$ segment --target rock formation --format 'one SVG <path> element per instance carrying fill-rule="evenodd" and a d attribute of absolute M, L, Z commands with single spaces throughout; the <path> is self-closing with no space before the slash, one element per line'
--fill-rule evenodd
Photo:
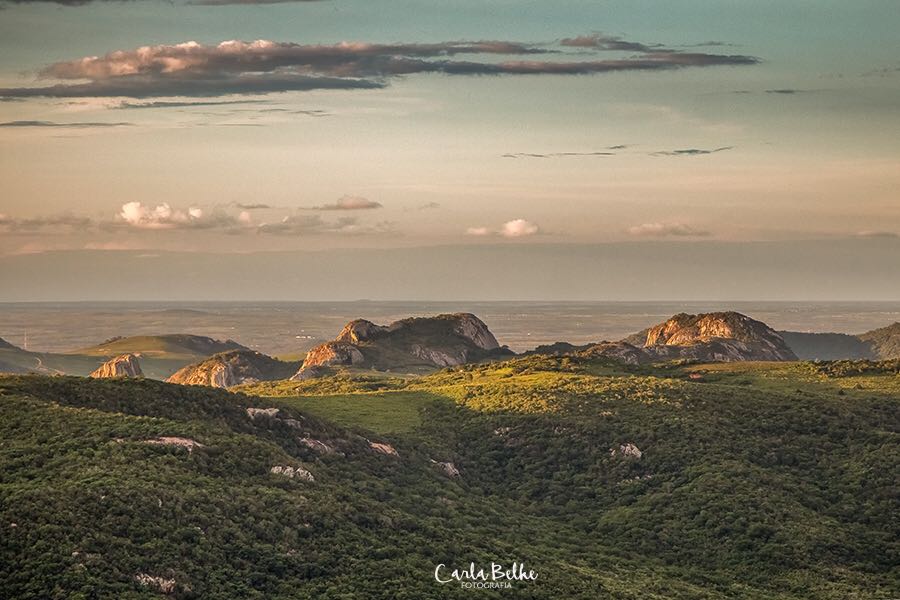
<path fill-rule="evenodd" d="M 297 368 L 297 363 L 283 362 L 253 350 L 233 350 L 214 355 L 201 362 L 184 367 L 167 379 L 168 382 L 186 385 L 202 385 L 225 388 L 246 383 L 290 378 Z"/>
<path fill-rule="evenodd" d="M 137 356 L 133 354 L 123 354 L 107 361 L 89 375 L 93 378 L 143 377 L 143 373 Z"/>
<path fill-rule="evenodd" d="M 309 471 L 300 467 L 287 466 L 281 465 L 277 465 L 270 468 L 270 473 L 287 477 L 292 479 L 296 477 L 301 480 L 309 482 L 314 482 L 315 480 L 313 474 Z"/>
<path fill-rule="evenodd" d="M 455 313 L 423 318 L 409 318 L 383 326 L 361 319 L 348 323 L 334 340 L 320 345 L 309 351 L 300 371 L 295 375 L 294 380 L 308 378 L 311 369 L 330 366 L 355 366 L 385 370 L 422 367 L 432 368 L 453 366 L 482 360 L 493 357 L 512 356 L 512 352 L 505 348 L 501 348 L 496 339 L 483 322 L 474 315 L 467 313 Z"/>
<path fill-rule="evenodd" d="M 789 361 L 798 359 L 779 334 L 763 323 L 736 312 L 719 312 L 695 315 L 678 314 L 664 322 L 617 342 L 602 342 L 585 346 L 572 346 L 576 355 L 592 357 L 608 357 L 630 364 L 641 364 L 674 360 L 687 360 L 703 362 L 764 361 Z M 565 354 L 567 344 L 558 343 L 536 349 L 533 353 L 556 354 Z"/>

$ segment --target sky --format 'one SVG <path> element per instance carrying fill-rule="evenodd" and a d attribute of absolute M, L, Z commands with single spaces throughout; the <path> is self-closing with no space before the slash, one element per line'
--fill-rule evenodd
<path fill-rule="evenodd" d="M 0 1 L 0 301 L 158 297 L 206 299 L 223 292 L 207 278 L 185 278 L 162 290 L 141 284 L 142 257 L 162 257 L 170 269 L 227 273 L 229 263 L 271 274 L 234 293 L 234 299 L 285 296 L 284 281 L 310 275 L 307 260 L 324 264 L 315 288 L 290 287 L 293 299 L 436 298 L 455 293 L 486 298 L 660 299 L 713 298 L 897 299 L 900 239 L 900 12 L 895 0 L 832 1 L 590 0 L 543 2 L 500 0 L 412 1 L 106 0 Z M 503 263 L 505 290 L 438 281 L 421 257 L 459 256 L 477 264 Z M 89 273 L 100 265 L 113 265 L 103 279 L 65 277 L 66 273 Z M 603 284 L 584 282 L 603 263 Z M 391 276 L 403 280 L 383 288 L 371 279 Z M 394 271 L 397 263 L 410 265 L 407 278 Z M 679 270 L 668 258 L 694 261 Z M 784 254 L 804 257 L 781 265 Z"/>

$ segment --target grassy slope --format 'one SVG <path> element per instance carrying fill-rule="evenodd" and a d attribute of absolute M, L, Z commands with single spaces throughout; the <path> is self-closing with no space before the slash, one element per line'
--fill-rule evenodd
<path fill-rule="evenodd" d="M 302 382 L 266 383 L 251 389 L 273 397 L 259 400 L 223 392 L 140 381 L 86 382 L 72 379 L 18 378 L 0 379 L 0 524 L 18 523 L 11 536 L 0 536 L 0 582 L 17 597 L 79 597 L 75 591 L 95 588 L 124 598 L 154 597 L 131 581 L 136 571 L 173 576 L 201 596 L 286 598 L 325 597 L 417 598 L 470 597 L 473 592 L 435 586 L 430 573 L 437 562 L 524 560 L 542 573 L 538 583 L 517 588 L 515 598 L 888 598 L 899 584 L 888 568 L 898 560 L 898 501 L 892 483 L 900 455 L 897 438 L 900 379 L 892 372 L 839 376 L 811 365 L 752 364 L 691 367 L 705 374 L 702 382 L 686 381 L 687 368 L 628 369 L 605 362 L 533 357 L 496 365 L 474 366 L 416 379 L 370 374 Z M 358 435 L 307 416 L 304 433 L 342 447 L 346 456 L 317 457 L 296 442 L 298 432 L 276 423 L 249 422 L 242 408 L 251 403 L 328 417 L 369 439 L 392 442 L 402 455 L 400 461 L 369 453 Z M 315 485 L 287 481 L 265 474 L 270 464 L 304 464 L 317 476 Z M 206 445 L 192 453 L 139 443 L 154 435 L 187 435 Z M 429 460 L 452 460 L 463 473 L 459 480 L 446 480 Z M 609 451 L 629 441 L 645 452 L 638 461 Z"/>
<path fill-rule="evenodd" d="M 891 476 L 900 468 L 900 443 L 897 438 L 900 379 L 892 372 L 832 378 L 813 365 L 798 363 L 751 363 L 624 369 L 610 363 L 534 357 L 498 365 L 470 367 L 415 380 L 367 378 L 353 394 L 349 381 L 272 385 L 260 392 L 277 395 L 315 394 L 315 413 L 349 424 L 381 429 L 386 418 L 350 410 L 393 389 L 447 399 L 424 404 L 414 437 L 452 458 L 470 484 L 490 497 L 504 497 L 529 513 L 583 527 L 582 537 L 606 538 L 612 546 L 684 569 L 735 593 L 741 585 L 767 588 L 803 597 L 882 597 L 898 581 L 884 578 L 889 563 L 898 559 L 896 508 L 898 503 Z M 610 449 L 631 441 L 645 452 L 639 461 L 610 456 Z M 688 372 L 702 372 L 702 382 L 687 381 Z M 409 422 L 409 407 L 404 407 L 396 418 Z M 289 401 L 300 407 L 308 399 L 302 396 Z M 337 393 L 323 396 L 331 384 Z"/>

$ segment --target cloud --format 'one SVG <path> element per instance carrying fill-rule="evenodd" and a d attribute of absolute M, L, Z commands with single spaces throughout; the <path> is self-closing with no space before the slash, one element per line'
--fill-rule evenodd
<path fill-rule="evenodd" d="M 724 65 L 753 65 L 760 61 L 751 56 L 685 52 L 595 35 L 564 39 L 558 47 L 494 40 L 382 44 L 347 42 L 331 45 L 311 45 L 263 40 L 248 42 L 233 40 L 214 45 L 204 45 L 193 41 L 171 45 L 147 46 L 50 64 L 38 72 L 39 78 L 65 81 L 41 87 L 0 88 L 0 96 L 8 98 L 47 97 L 115 97 L 147 98 L 168 96 L 209 97 L 231 94 L 256 94 L 323 89 L 369 89 L 385 87 L 391 78 L 423 73 L 437 73 L 456 76 L 497 75 L 579 75 L 631 71 L 653 71 Z M 628 50 L 637 55 L 580 60 L 559 60 L 559 54 L 571 54 L 571 48 L 593 52 Z M 460 54 L 476 58 L 472 60 L 456 60 Z M 519 57 L 515 60 L 496 60 L 508 56 Z"/>
<path fill-rule="evenodd" d="M 644 53 L 649 52 L 660 51 L 663 47 L 657 44 L 649 45 L 642 43 L 623 40 L 617 36 L 608 36 L 600 34 L 592 34 L 562 39 L 559 43 L 563 46 L 582 48 L 587 48 L 606 51 L 627 51 L 640 52 Z"/>
<path fill-rule="evenodd" d="M 203 107 L 242 104 L 263 104 L 269 102 L 266 100 L 228 100 L 226 101 L 162 101 L 140 102 L 122 102 L 116 106 L 110 107 L 114 109 L 140 109 L 163 108 L 178 108 Z"/>
<path fill-rule="evenodd" d="M 39 232 L 44 230 L 73 229 L 83 229 L 93 225 L 93 220 L 87 217 L 78 216 L 68 213 L 63 214 L 29 218 L 16 218 L 10 217 L 4 214 L 0 214 L 0 230 L 4 230 L 10 232 L 25 232 L 30 233 Z"/>
<path fill-rule="evenodd" d="M 629 235 L 644 237 L 706 237 L 712 234 L 709 231 L 699 230 L 685 223 L 673 222 L 663 223 L 658 222 L 654 223 L 645 223 L 628 229 Z"/>
<path fill-rule="evenodd" d="M 32 120 L 20 120 L 0 123 L 0 128 L 104 128 L 113 127 L 132 126 L 134 123 L 122 122 L 77 122 L 61 123 L 48 121 Z"/>
<path fill-rule="evenodd" d="M 706 155 L 730 150 L 734 148 L 733 146 L 726 146 L 713 149 L 698 149 L 694 148 L 684 149 L 679 149 L 668 151 L 660 151 L 651 153 L 652 156 L 687 156 Z"/>
<path fill-rule="evenodd" d="M 395 231 L 393 222 L 383 221 L 370 225 L 360 224 L 356 217 L 341 217 L 331 221 L 323 219 L 321 215 L 306 215 L 292 215 L 284 217 L 281 221 L 273 223 L 262 223 L 256 229 L 256 233 L 265 234 L 295 236 L 325 234 L 345 234 L 358 235 L 392 233 Z"/>
<path fill-rule="evenodd" d="M 118 222 L 130 227 L 142 229 L 231 229 L 243 225 L 238 219 L 221 211 L 208 212 L 198 207 L 191 207 L 186 210 L 173 208 L 169 203 L 162 203 L 154 207 L 148 206 L 140 202 L 129 202 L 123 204 L 117 216 Z"/>
<path fill-rule="evenodd" d="M 865 230 L 867 231 L 861 231 L 856 234 L 860 237 L 871 238 L 896 238 L 900 237 L 900 233 L 885 231 Z"/>
<path fill-rule="evenodd" d="M 500 230 L 500 235 L 507 237 L 519 237 L 530 236 L 538 233 L 539 229 L 537 225 L 529 221 L 522 219 L 515 219 L 504 223 Z"/>
<path fill-rule="evenodd" d="M 522 158 L 553 158 L 576 157 L 616 156 L 616 152 L 604 151 L 596 151 L 592 152 L 564 152 L 542 153 L 509 153 L 501 155 L 504 158 L 511 158 L 515 159 Z M 621 149 L 626 147 L 619 144 L 619 146 L 610 147 L 610 149 Z"/>
<path fill-rule="evenodd" d="M 233 205 L 237 208 L 244 210 L 257 210 L 268 209 L 275 208 L 270 205 L 263 203 L 234 203 Z"/>
<path fill-rule="evenodd" d="M 438 209 L 441 207 L 440 203 L 436 202 L 428 202 L 424 204 L 423 204 L 418 207 L 419 210 L 425 210 Z"/>
<path fill-rule="evenodd" d="M 525 237 L 537 234 L 540 230 L 538 226 L 534 223 L 523 219 L 515 219 L 506 222 L 498 230 L 492 230 L 486 227 L 471 227 L 466 230 L 466 235 L 479 236 L 484 236 L 497 235 L 509 238 Z"/>
<path fill-rule="evenodd" d="M 208 6 L 216 6 L 234 4 L 271 4 L 293 2 L 317 2 L 323 0 L 200 0 L 188 2 L 188 4 Z M 77 7 L 86 5 L 94 1 L 101 2 L 111 2 L 120 0 L 0 0 L 0 9 L 6 3 L 23 5 L 41 3 L 50 3 L 70 7 Z"/>
<path fill-rule="evenodd" d="M 164 76 L 122 76 L 110 79 L 102 79 L 79 84 L 60 84 L 38 87 L 0 88 L 0 96 L 14 98 L 72 98 L 117 97 L 145 98 L 175 96 L 198 97 L 212 97 L 234 94 L 262 95 L 280 92 L 324 90 L 377 89 L 385 87 L 383 83 L 349 78 L 313 77 L 274 73 L 264 75 L 256 74 L 203 78 L 168 78 Z"/>
<path fill-rule="evenodd" d="M 301 2 L 318 2 L 324 0 L 193 0 L 187 4 L 206 6 L 244 5 L 267 4 L 275 4 Z"/>
<path fill-rule="evenodd" d="M 334 204 L 328 204 L 312 207 L 312 210 L 322 210 L 326 211 L 343 210 L 368 210 L 382 208 L 382 204 L 362 197 L 354 196 L 343 196 L 337 200 Z"/>
<path fill-rule="evenodd" d="M 491 235 L 493 232 L 486 227 L 471 227 L 466 230 L 466 234 L 476 236 L 484 236 Z"/>

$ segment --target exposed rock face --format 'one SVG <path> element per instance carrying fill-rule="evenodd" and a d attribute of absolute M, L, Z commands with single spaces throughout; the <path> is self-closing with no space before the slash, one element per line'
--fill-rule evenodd
<path fill-rule="evenodd" d="M 369 444 L 370 448 L 377 453 L 386 455 L 390 456 L 399 457 L 399 454 L 393 446 L 387 443 L 373 442 L 370 441 Z"/>
<path fill-rule="evenodd" d="M 176 589 L 176 579 L 166 578 L 158 576 L 154 576 L 144 573 L 138 573 L 134 578 L 136 582 L 145 587 L 151 588 L 163 594 L 169 595 L 174 593 Z"/>
<path fill-rule="evenodd" d="M 705 343 L 718 339 L 735 340 L 754 347 L 758 355 L 757 360 L 796 360 L 796 356 L 789 349 L 780 335 L 765 324 L 737 312 L 722 312 L 696 315 L 682 313 L 674 316 L 665 322 L 651 328 L 648 332 L 644 346 L 691 346 Z"/>
<path fill-rule="evenodd" d="M 339 340 L 322 344 L 314 348 L 309 351 L 303 364 L 304 369 L 316 366 L 345 365 L 354 365 L 362 363 L 365 359 L 362 353 L 356 346 L 349 342 Z"/>
<path fill-rule="evenodd" d="M 248 407 L 246 410 L 247 415 L 252 419 L 250 420 L 255 420 L 259 417 L 264 417 L 273 418 L 277 417 L 280 412 L 280 409 L 274 407 L 270 408 L 260 408 Z"/>
<path fill-rule="evenodd" d="M 202 362 L 184 367 L 167 379 L 168 382 L 186 385 L 201 385 L 226 388 L 245 383 L 283 379 L 287 379 L 296 371 L 297 363 L 284 362 L 251 350 L 234 350 L 214 355 Z"/>
<path fill-rule="evenodd" d="M 202 448 L 205 446 L 192 439 L 188 438 L 169 436 L 164 436 L 145 441 L 144 443 L 154 445 L 170 446 L 186 448 L 190 454 L 195 448 Z"/>
<path fill-rule="evenodd" d="M 626 443 L 621 445 L 617 448 L 612 448 L 609 453 L 614 456 L 617 455 L 623 456 L 628 458 L 639 459 L 642 457 L 643 453 L 634 443 Z"/>
<path fill-rule="evenodd" d="M 281 475 L 292 479 L 297 478 L 304 481 L 311 482 L 315 481 L 314 477 L 311 472 L 305 469 L 298 467 L 279 465 L 271 467 L 270 471 L 272 474 Z"/>
<path fill-rule="evenodd" d="M 133 354 L 124 354 L 111 359 L 90 374 L 91 378 L 142 377 L 143 373 L 137 356 Z"/>
<path fill-rule="evenodd" d="M 457 313 L 424 318 L 411 318 L 398 321 L 386 326 L 381 326 L 362 319 L 350 322 L 342 330 L 335 340 L 320 345 L 310 351 L 295 379 L 310 378 L 312 368 L 336 365 L 345 366 L 360 366 L 384 370 L 412 367 L 448 367 L 477 361 L 494 356 L 513 355 L 507 350 L 500 347 L 496 339 L 483 322 L 474 315 L 467 313 Z"/>
<path fill-rule="evenodd" d="M 458 469 L 453 462 L 443 462 L 431 461 L 445 476 L 452 478 L 460 477 L 460 473 Z"/>
<path fill-rule="evenodd" d="M 325 455 L 333 454 L 335 453 L 335 449 L 329 445 L 321 441 L 310 438 L 300 438 L 299 442 L 317 453 Z"/>

